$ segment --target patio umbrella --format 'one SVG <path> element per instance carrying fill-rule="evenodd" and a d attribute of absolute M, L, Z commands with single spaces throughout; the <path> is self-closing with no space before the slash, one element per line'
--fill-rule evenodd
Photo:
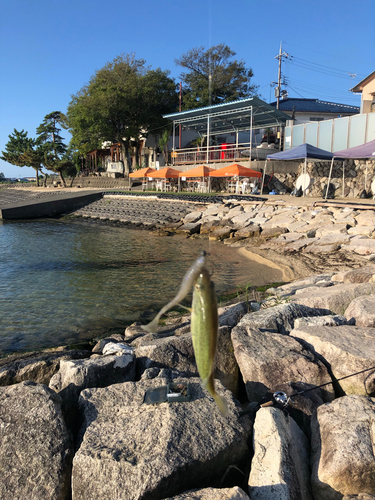
<path fill-rule="evenodd" d="M 203 183 L 205 177 L 209 177 L 209 173 L 214 170 L 213 168 L 203 165 L 202 165 L 195 168 L 188 170 L 189 171 L 180 172 L 179 176 L 180 176 L 179 180 L 179 184 L 181 178 L 195 178 L 200 177 Z M 210 191 L 210 180 L 209 178 L 208 191 Z"/>
<path fill-rule="evenodd" d="M 129 174 L 129 177 L 136 178 L 142 178 L 147 176 L 148 174 L 153 172 L 156 171 L 155 169 L 148 167 L 144 168 L 143 168 Z"/>
<path fill-rule="evenodd" d="M 180 171 L 169 167 L 165 167 L 165 168 L 159 170 L 155 170 L 155 171 L 148 174 L 147 173 L 147 177 L 158 178 L 165 178 L 163 179 L 172 178 L 178 178 L 180 173 Z"/>
<path fill-rule="evenodd" d="M 231 177 L 235 176 L 242 177 L 254 177 L 259 178 L 263 175 L 259 172 L 236 163 L 226 167 L 222 167 L 221 169 L 215 170 L 209 173 L 209 177 Z"/>
<path fill-rule="evenodd" d="M 203 165 L 197 167 L 184 172 L 180 172 L 179 175 L 181 177 L 191 177 L 189 178 L 196 177 L 208 177 L 210 172 L 214 170 L 213 168 Z"/>
<path fill-rule="evenodd" d="M 171 179 L 169 178 L 175 179 L 179 179 L 179 177 L 180 171 L 169 167 L 165 167 L 165 168 L 158 170 L 154 171 L 146 176 L 157 179 L 164 179 L 165 181 L 164 185 L 166 191 L 166 179 Z"/>

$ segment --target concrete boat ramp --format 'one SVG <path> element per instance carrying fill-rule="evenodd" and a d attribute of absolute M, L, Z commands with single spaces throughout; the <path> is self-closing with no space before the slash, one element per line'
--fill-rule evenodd
<path fill-rule="evenodd" d="M 41 192 L 13 189 L 2 189 L 0 192 L 0 219 L 7 220 L 32 219 L 42 217 L 52 217 L 75 210 L 99 199 L 103 196 L 103 190 L 90 190 L 79 192 L 66 192 L 60 191 L 43 193 Z"/>

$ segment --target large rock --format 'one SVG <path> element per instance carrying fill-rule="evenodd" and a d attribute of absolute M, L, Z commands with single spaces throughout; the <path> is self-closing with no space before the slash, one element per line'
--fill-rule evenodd
<path fill-rule="evenodd" d="M 294 327 L 294 323 L 295 319 L 303 317 L 320 316 L 329 314 L 331 312 L 326 309 L 317 309 L 304 306 L 300 304 L 288 303 L 290 304 L 283 304 L 270 308 L 247 314 L 239 322 L 238 326 L 252 327 L 277 333 L 288 334 Z"/>
<path fill-rule="evenodd" d="M 358 297 L 351 302 L 343 315 L 349 320 L 354 317 L 356 326 L 371 327 L 375 327 L 375 295 L 364 296 Z"/>
<path fill-rule="evenodd" d="M 227 418 L 222 416 L 212 398 L 202 389 L 199 379 L 175 379 L 175 383 L 190 384 L 192 398 L 190 402 L 153 405 L 142 404 L 146 390 L 163 385 L 163 379 L 145 380 L 135 383 L 116 384 L 104 389 L 87 389 L 81 393 L 80 406 L 84 421 L 81 431 L 82 442 L 74 458 L 72 480 L 73 500 L 91 500 L 95 498 L 122 498 L 128 500 L 155 500 L 179 494 L 190 489 L 211 486 L 217 486 L 229 465 L 239 465 L 250 457 L 247 442 L 251 432 L 250 420 L 246 417 L 239 418 L 239 405 L 217 380 L 215 385 L 217 392 L 226 399 L 229 411 Z"/>
<path fill-rule="evenodd" d="M 367 283 L 355 284 L 349 283 L 347 284 L 341 284 L 317 290 L 306 290 L 306 292 L 298 294 L 299 295 L 291 298 L 293 302 L 313 308 L 323 308 L 337 314 L 343 314 L 351 302 L 357 297 L 364 295 L 375 294 L 375 283 Z"/>
<path fill-rule="evenodd" d="M 254 454 L 252 461 L 249 482 L 249 492 L 251 500 L 313 500 L 310 487 L 309 452 L 309 442 L 292 418 L 275 408 L 261 408 L 256 415 L 253 434 Z"/>
<path fill-rule="evenodd" d="M 156 367 L 177 370 L 187 376 L 196 376 L 198 375 L 192 342 L 191 333 L 175 337 L 153 340 L 148 343 L 136 348 L 137 366 L 137 378 L 140 378 L 145 370 Z M 233 348 L 231 340 L 231 331 L 229 327 L 224 326 L 219 328 L 218 333 L 217 352 L 215 370 L 215 378 L 218 378 L 226 388 L 237 394 L 238 386 L 238 366 L 233 352 Z"/>
<path fill-rule="evenodd" d="M 70 489 L 70 473 L 73 450 L 72 444 L 61 412 L 61 398 L 45 386 L 30 381 L 20 383 L 13 386 L 0 388 L 0 468 L 1 472 L 0 489 L 0 499 L 5 500 L 23 499 L 34 500 L 44 499 L 55 500 L 67 500 Z"/>
<path fill-rule="evenodd" d="M 236 486 L 232 488 L 207 488 L 196 490 L 191 490 L 165 500 L 249 500 L 248 496 L 242 489 Z"/>
<path fill-rule="evenodd" d="M 177 337 L 171 337 L 151 340 L 146 343 L 144 338 L 142 345 L 136 347 L 135 351 L 137 362 L 136 361 L 137 378 L 139 378 L 145 370 L 153 367 L 164 368 L 168 368 L 179 371 L 189 376 L 193 375 L 197 375 L 194 353 L 191 336 L 190 334 L 185 334 Z"/>
<path fill-rule="evenodd" d="M 362 268 L 348 271 L 344 271 L 333 276 L 332 279 L 335 281 L 346 283 L 361 283 L 374 281 L 375 273 L 375 266 L 367 266 Z"/>
<path fill-rule="evenodd" d="M 375 354 L 375 328 L 367 328 L 345 325 L 333 328 L 325 326 L 316 326 L 295 328 L 290 335 L 303 341 L 304 346 L 309 349 L 314 353 L 318 353 L 324 360 L 325 364 L 329 366 L 335 379 L 341 378 L 374 366 Z M 375 394 L 375 369 L 343 380 L 339 382 L 341 389 L 347 394 L 354 394 L 371 395 Z"/>
<path fill-rule="evenodd" d="M 62 350 L 54 350 L 41 352 L 34 352 L 23 354 L 16 354 L 0 360 L 0 386 L 11 385 L 27 380 L 31 380 L 37 383 L 48 385 L 53 375 L 59 370 L 59 366 L 61 361 L 89 358 L 91 352 L 87 350 L 74 350 L 64 349 Z"/>
<path fill-rule="evenodd" d="M 360 236 L 357 240 L 357 238 L 353 238 L 350 243 L 351 244 L 346 247 L 347 250 L 353 251 L 358 254 L 363 255 L 367 255 L 374 254 L 375 252 L 375 241 L 374 239 L 364 238 L 360 238 Z"/>
<path fill-rule="evenodd" d="M 52 377 L 50 383 L 50 388 L 59 393 L 63 401 L 63 409 L 67 424 L 74 432 L 76 430 L 77 416 L 77 405 L 79 394 L 83 389 L 93 387 L 105 387 L 112 384 L 120 382 L 131 381 L 135 380 L 135 358 L 133 353 L 120 356 L 115 355 L 109 356 L 99 356 L 92 359 L 75 361 L 61 361 L 59 372 Z"/>
<path fill-rule="evenodd" d="M 355 322 L 347 319 L 343 316 L 339 315 L 332 315 L 330 316 L 308 317 L 301 318 L 297 318 L 294 323 L 294 328 L 299 328 L 307 326 L 339 326 L 343 325 L 354 324 Z"/>
<path fill-rule="evenodd" d="M 347 495 L 364 493 L 375 494 L 375 462 L 374 458 L 375 440 L 375 399 L 356 395 L 352 395 L 337 399 L 331 403 L 319 407 L 312 423 L 312 484 L 315 500 L 341 500 L 343 495 Z"/>
<path fill-rule="evenodd" d="M 317 357 L 306 349 L 296 340 L 288 336 L 263 331 L 250 326 L 237 326 L 232 331 L 232 341 L 234 349 L 234 354 L 239 366 L 246 388 L 247 395 L 250 401 L 259 401 L 269 389 L 279 384 L 289 381 L 319 385 L 332 381 L 325 366 Z M 333 396 L 332 387 L 328 386 L 325 400 L 331 400 Z"/>

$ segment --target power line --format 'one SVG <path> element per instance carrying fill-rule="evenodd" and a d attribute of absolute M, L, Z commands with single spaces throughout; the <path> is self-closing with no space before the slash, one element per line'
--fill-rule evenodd
<path fill-rule="evenodd" d="M 335 58 L 345 60 L 347 63 L 347 57 L 342 57 L 331 54 L 329 54 L 325 52 L 315 50 L 310 48 L 304 47 L 299 46 L 292 43 L 292 44 L 288 42 L 283 42 L 288 45 L 299 48 L 303 50 L 306 50 L 327 56 Z M 364 61 L 358 60 L 356 57 L 355 61 L 357 65 L 359 63 L 371 65 L 372 68 L 373 66 L 373 61 Z M 363 75 L 361 76 L 365 76 L 367 75 Z"/>

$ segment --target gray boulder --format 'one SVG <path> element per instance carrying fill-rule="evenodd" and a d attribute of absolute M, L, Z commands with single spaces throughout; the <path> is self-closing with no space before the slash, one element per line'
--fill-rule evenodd
<path fill-rule="evenodd" d="M 168 368 L 173 370 L 177 370 L 187 376 L 196 376 L 198 375 L 192 342 L 191 334 L 190 333 L 170 338 L 153 340 L 136 348 L 137 368 L 137 378 L 140 378 L 145 370 L 152 368 Z M 233 348 L 231 340 L 231 331 L 229 327 L 224 326 L 219 328 L 218 335 L 217 350 L 215 370 L 215 378 L 218 378 L 226 388 L 237 394 L 238 386 L 238 366 L 233 353 Z"/>
<path fill-rule="evenodd" d="M 343 325 L 354 324 L 354 321 L 349 318 L 339 315 L 333 315 L 329 316 L 307 317 L 297 318 L 294 323 L 294 328 L 302 328 L 306 326 L 339 326 Z"/>
<path fill-rule="evenodd" d="M 87 358 L 91 355 L 91 351 L 85 350 L 72 350 L 62 348 L 64 350 L 55 350 L 12 355 L 0 360 L 0 386 L 11 385 L 27 380 L 31 380 L 37 383 L 48 385 L 53 375 L 59 370 L 60 361 L 80 359 Z"/>
<path fill-rule="evenodd" d="M 366 283 L 356 284 L 349 283 L 347 284 L 341 284 L 317 290 L 308 290 L 307 291 L 290 298 L 294 302 L 312 308 L 323 308 L 336 314 L 343 314 L 351 302 L 357 297 L 370 294 L 375 294 L 375 283 Z"/>
<path fill-rule="evenodd" d="M 76 430 L 77 418 L 77 406 L 79 394 L 83 389 L 93 387 L 105 387 L 112 384 L 120 382 L 131 381 L 135 380 L 135 357 L 133 353 L 120 356 L 115 355 L 109 356 L 98 356 L 92 359 L 75 361 L 61 361 L 59 372 L 52 377 L 49 386 L 60 395 L 63 401 L 63 409 L 68 427 L 74 431 Z"/>
<path fill-rule="evenodd" d="M 349 320 L 354 318 L 356 326 L 371 327 L 375 327 L 375 295 L 364 296 L 358 297 L 351 302 L 343 315 Z"/>
<path fill-rule="evenodd" d="M 253 436 L 254 456 L 252 460 L 249 482 L 249 493 L 251 500 L 273 500 L 277 499 L 288 500 L 313 500 L 310 487 L 309 452 L 309 442 L 292 418 L 275 408 L 262 408 L 257 412 L 254 425 Z"/>
<path fill-rule="evenodd" d="M 249 500 L 248 496 L 242 489 L 236 486 L 232 488 L 207 488 L 196 490 L 191 490 L 165 500 Z"/>
<path fill-rule="evenodd" d="M 332 381 L 325 366 L 317 357 L 305 348 L 296 340 L 288 336 L 270 332 L 263 332 L 259 329 L 247 326 L 237 326 L 232 331 L 232 341 L 234 349 L 234 354 L 246 386 L 246 390 L 249 401 L 260 401 L 270 388 L 289 381 L 296 382 L 304 382 L 310 384 L 319 385 Z M 328 386 L 325 400 L 331 400 L 334 396 L 332 388 Z"/>
<path fill-rule="evenodd" d="M 61 398 L 45 386 L 29 381 L 12 386 L 0 388 L 0 468 L 1 472 L 0 491 L 0 499 L 5 500 L 23 499 L 34 500 L 44 499 L 55 500 L 67 500 L 70 490 L 70 473 L 73 454 L 73 447 L 61 412 Z"/>
<path fill-rule="evenodd" d="M 375 494 L 375 462 L 374 458 L 375 440 L 374 434 L 375 418 L 375 399 L 356 395 L 352 395 L 337 399 L 331 403 L 319 407 L 316 416 L 312 422 L 312 454 L 311 458 L 312 468 L 312 486 L 315 500 L 333 500 L 342 499 L 343 495 L 357 495 L 361 493 Z"/>
<path fill-rule="evenodd" d="M 98 341 L 92 350 L 92 353 L 101 354 L 105 345 L 111 342 L 123 342 L 124 340 L 124 336 L 119 334 L 114 334 L 109 337 L 107 337 Z"/>
<path fill-rule="evenodd" d="M 83 418 L 83 425 L 80 432 L 81 443 L 73 462 L 72 482 L 73 500 L 81 500 L 97 498 L 121 498 L 129 500 L 155 500 L 179 494 L 190 489 L 211 486 L 217 486 L 229 465 L 238 465 L 249 457 L 247 441 L 251 434 L 251 424 L 249 418 L 239 418 L 240 406 L 217 380 L 215 385 L 218 393 L 226 399 L 229 411 L 227 418 L 222 416 L 212 398 L 202 389 L 199 379 L 176 379 L 175 383 L 190 384 L 192 398 L 190 402 L 149 405 L 143 404 L 145 391 L 163 385 L 163 379 L 145 380 L 135 383 L 116 384 L 102 389 L 86 389 L 81 394 L 79 403 Z"/>
<path fill-rule="evenodd" d="M 287 334 L 294 328 L 294 323 L 295 319 L 302 317 L 320 316 L 329 314 L 331 312 L 326 309 L 317 309 L 304 306 L 300 304 L 288 303 L 290 304 L 283 304 L 267 309 L 262 309 L 259 311 L 247 314 L 241 319 L 238 325 L 239 326 L 258 328 L 261 330 L 265 330 L 276 333 Z"/>
<path fill-rule="evenodd" d="M 335 328 L 324 326 L 317 326 L 297 328 L 292 331 L 290 335 L 303 341 L 303 345 L 313 353 L 319 353 L 319 356 L 330 369 L 335 379 L 341 378 L 374 366 L 375 354 L 375 328 L 368 328 L 346 325 Z M 371 395 L 375 394 L 375 369 L 350 377 L 339 382 L 340 388 L 347 394 L 354 394 Z"/>
<path fill-rule="evenodd" d="M 343 271 L 332 277 L 333 280 L 338 281 L 345 283 L 361 283 L 374 281 L 375 271 L 375 266 L 368 266 L 363 268 L 347 271 Z"/>

